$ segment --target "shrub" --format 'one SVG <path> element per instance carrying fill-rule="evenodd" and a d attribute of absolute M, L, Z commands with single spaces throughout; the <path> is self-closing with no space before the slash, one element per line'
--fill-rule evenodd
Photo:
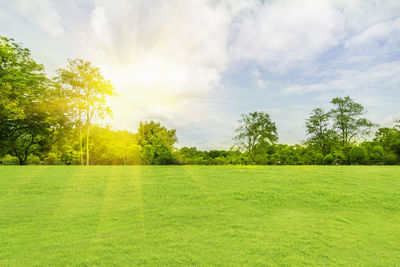
<path fill-rule="evenodd" d="M 279 162 L 279 154 L 275 153 L 271 155 L 270 158 L 270 164 L 277 165 Z"/>
<path fill-rule="evenodd" d="M 335 153 L 336 162 L 340 164 L 346 164 L 346 156 L 342 153 L 344 152 L 339 151 L 341 152 L 335 152 L 334 155 Z"/>
<path fill-rule="evenodd" d="M 365 163 L 365 162 L 367 158 L 367 152 L 365 148 L 366 147 L 360 146 L 354 146 L 356 147 L 352 147 L 350 151 L 350 159 L 352 163 L 356 163 L 358 164 Z"/>
<path fill-rule="evenodd" d="M 389 155 L 385 156 L 384 160 L 384 164 L 387 165 L 396 165 L 397 163 L 397 159 L 396 155 L 391 153 L 392 154 L 387 154 Z"/>
<path fill-rule="evenodd" d="M 323 165 L 324 161 L 324 159 L 323 155 L 318 153 L 319 154 L 316 154 L 315 158 L 317 166 L 318 165 Z"/>
<path fill-rule="evenodd" d="M 373 153 L 379 155 L 382 159 L 382 157 L 384 153 L 384 151 L 382 147 L 378 145 L 379 146 L 375 146 L 373 149 Z"/>
<path fill-rule="evenodd" d="M 16 157 L 9 155 L 8 155 L 4 156 L 4 157 L 0 159 L 1 163 L 1 164 L 6 165 L 19 165 L 19 159 Z"/>
<path fill-rule="evenodd" d="M 39 157 L 34 155 L 29 155 L 31 156 L 28 156 L 27 160 L 27 164 L 30 165 L 40 165 L 41 163 L 41 161 Z"/>
<path fill-rule="evenodd" d="M 332 154 L 329 154 L 325 156 L 324 160 L 325 164 L 329 165 L 333 165 L 332 164 L 334 160 L 334 158 Z"/>
<path fill-rule="evenodd" d="M 384 151 L 382 147 L 380 146 L 375 146 L 372 151 L 370 155 L 371 162 L 376 164 L 378 163 L 382 163 Z"/>
<path fill-rule="evenodd" d="M 71 150 L 67 151 L 61 156 L 60 162 L 65 165 L 78 165 L 80 164 L 80 160 L 79 153 L 75 151 Z"/>
<path fill-rule="evenodd" d="M 53 153 L 50 152 L 44 160 L 44 164 L 47 165 L 55 165 L 58 161 L 57 154 Z"/>

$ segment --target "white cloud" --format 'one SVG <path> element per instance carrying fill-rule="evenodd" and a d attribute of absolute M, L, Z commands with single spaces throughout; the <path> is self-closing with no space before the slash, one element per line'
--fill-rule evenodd
<path fill-rule="evenodd" d="M 32 22 L 36 24 L 51 35 L 56 36 L 61 35 L 64 31 L 63 27 L 61 23 L 61 16 L 55 8 L 56 2 L 49 0 L 32 0 L 30 1 L 16 0 L 9 3 L 18 11 Z"/>
<path fill-rule="evenodd" d="M 261 75 L 261 74 L 258 68 L 252 67 L 249 71 L 251 78 L 252 76 L 252 81 L 256 84 L 258 88 L 263 89 L 265 89 L 267 86 L 267 82 L 260 77 Z"/>
<path fill-rule="evenodd" d="M 257 2 L 253 7 L 241 12 L 232 27 L 235 34 L 230 48 L 230 52 L 236 61 L 249 60 L 255 61 L 271 70 L 284 70 L 292 68 L 297 64 L 306 61 L 310 61 L 323 52 L 337 44 L 340 37 L 341 18 L 340 11 L 331 3 L 327 1 L 275 1 L 266 3 Z"/>
<path fill-rule="evenodd" d="M 249 71 L 249 72 L 251 76 L 256 78 L 260 77 L 260 73 L 258 69 L 256 68 L 251 68 Z"/>
<path fill-rule="evenodd" d="M 261 79 L 257 79 L 256 82 L 257 86 L 262 89 L 265 89 L 267 87 L 267 83 L 263 80 Z"/>
<path fill-rule="evenodd" d="M 384 41 L 390 44 L 394 44 L 398 45 L 400 42 L 400 17 L 396 19 L 375 24 L 374 24 L 362 31 L 345 42 L 345 46 L 349 48 L 358 49 L 363 46 L 367 46 L 376 45 L 380 41 Z"/>
<path fill-rule="evenodd" d="M 395 61 L 386 63 L 378 64 L 364 70 L 353 70 L 345 69 L 337 70 L 332 73 L 335 77 L 326 82 L 299 84 L 293 84 L 283 88 L 282 91 L 285 94 L 300 94 L 323 91 L 331 91 L 340 92 L 344 94 L 355 94 L 353 93 L 363 94 L 367 91 L 371 92 L 371 88 L 379 91 L 380 88 L 390 88 L 388 89 L 396 88 L 400 83 L 400 61 Z"/>

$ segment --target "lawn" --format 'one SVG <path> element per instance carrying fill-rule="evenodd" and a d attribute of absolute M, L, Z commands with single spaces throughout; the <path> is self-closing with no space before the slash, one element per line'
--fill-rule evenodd
<path fill-rule="evenodd" d="M 51 266 L 69 265 L 76 266 L 95 265 L 114 266 L 135 265 L 271 265 L 311 265 L 384 266 L 400 264 L 400 167 L 368 166 L 336 166 L 332 167 L 272 166 L 261 167 L 203 166 L 134 166 L 130 167 L 114 166 L 73 167 L 59 166 L 0 167 L 0 266 L 40 265 Z"/>

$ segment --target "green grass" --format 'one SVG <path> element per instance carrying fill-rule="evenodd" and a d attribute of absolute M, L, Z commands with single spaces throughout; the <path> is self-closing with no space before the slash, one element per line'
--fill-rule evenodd
<path fill-rule="evenodd" d="M 83 167 L 43 166 L 9 167 L 0 167 L 0 266 L 43 265 L 50 266 L 123 265 L 253 265 L 311 265 L 384 266 L 400 264 L 400 167 L 357 166 L 342 167 L 226 167 L 186 166 L 124 167 L 116 166 Z"/>

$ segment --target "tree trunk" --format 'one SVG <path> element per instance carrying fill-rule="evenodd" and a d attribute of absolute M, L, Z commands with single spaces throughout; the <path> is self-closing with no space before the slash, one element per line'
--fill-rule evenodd
<path fill-rule="evenodd" d="M 86 164 L 88 167 L 90 158 L 89 155 L 89 140 L 90 128 L 90 124 L 87 124 L 87 128 L 86 141 Z"/>
<path fill-rule="evenodd" d="M 80 150 L 80 163 L 83 167 L 84 164 L 83 163 L 83 151 L 82 136 L 82 127 L 80 122 L 79 129 L 79 134 Z"/>

